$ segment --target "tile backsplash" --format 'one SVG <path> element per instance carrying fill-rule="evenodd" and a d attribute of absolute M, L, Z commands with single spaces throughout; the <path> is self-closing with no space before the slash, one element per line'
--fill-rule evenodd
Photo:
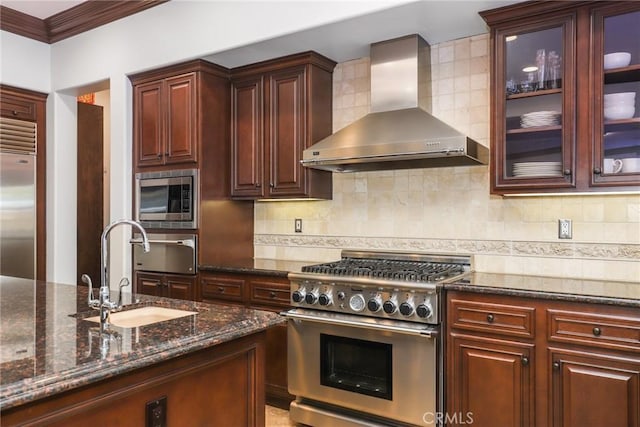
<path fill-rule="evenodd" d="M 489 166 L 474 166 L 408 170 L 334 174 L 333 201 L 301 201 L 257 202 L 255 206 L 255 258 L 309 261 L 329 261 L 339 258 L 341 249 L 346 248 L 461 253 L 474 255 L 474 268 L 478 271 L 502 273 L 530 274 L 631 281 L 640 283 L 640 195 L 504 197 L 489 195 Z M 489 145 L 489 35 L 484 34 L 431 46 L 433 114 L 484 145 Z M 363 58 L 338 64 L 334 72 L 333 93 L 334 132 L 369 112 L 370 98 L 369 58 Z M 573 240 L 558 240 L 557 222 L 561 217 L 573 220 Z M 294 218 L 303 218 L 303 233 L 294 233 Z"/>

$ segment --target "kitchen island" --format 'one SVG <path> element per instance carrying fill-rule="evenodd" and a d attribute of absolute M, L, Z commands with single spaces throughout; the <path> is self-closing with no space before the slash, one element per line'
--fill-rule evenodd
<path fill-rule="evenodd" d="M 191 425 L 264 426 L 264 377 L 265 329 L 282 322 L 277 313 L 219 304 L 208 304 L 138 295 L 134 304 L 128 304 L 125 309 L 150 306 L 192 311 L 197 314 L 132 328 L 112 326 L 102 332 L 98 324 L 84 320 L 97 314 L 87 308 L 87 288 L 0 276 L 0 391 L 1 425 L 6 426 L 23 423 L 27 425 L 144 425 L 149 418 L 166 419 L 166 425 Z"/>

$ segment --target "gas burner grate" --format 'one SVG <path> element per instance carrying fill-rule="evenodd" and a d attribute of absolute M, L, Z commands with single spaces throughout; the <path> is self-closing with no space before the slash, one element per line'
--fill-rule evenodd
<path fill-rule="evenodd" d="M 464 266 L 459 264 L 412 261 L 383 259 L 364 259 L 344 258 L 339 261 L 302 267 L 302 272 L 316 273 L 342 276 L 365 277 L 428 283 L 433 282 L 464 273 Z"/>

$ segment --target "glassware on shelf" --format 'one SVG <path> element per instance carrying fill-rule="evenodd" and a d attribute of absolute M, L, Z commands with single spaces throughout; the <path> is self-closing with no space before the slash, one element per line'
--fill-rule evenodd
<path fill-rule="evenodd" d="M 556 89 L 561 87 L 561 59 L 559 55 L 554 51 L 550 51 L 547 57 L 547 88 L 552 89 Z"/>
<path fill-rule="evenodd" d="M 537 89 L 541 90 L 545 88 L 546 66 L 546 53 L 545 49 L 538 49 L 536 55 L 536 60 L 537 74 L 536 78 L 537 84 Z"/>

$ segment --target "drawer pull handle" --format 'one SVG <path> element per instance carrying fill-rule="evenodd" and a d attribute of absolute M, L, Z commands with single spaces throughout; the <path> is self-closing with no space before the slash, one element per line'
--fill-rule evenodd
<path fill-rule="evenodd" d="M 219 293 L 224 293 L 225 289 L 222 287 L 218 287 L 217 289 Z"/>
<path fill-rule="evenodd" d="M 276 297 L 276 293 L 272 291 L 271 290 L 270 295 L 269 293 L 270 298 L 274 298 Z"/>
<path fill-rule="evenodd" d="M 553 365 L 552 364 L 554 370 L 560 370 L 560 362 L 554 362 Z"/>
<path fill-rule="evenodd" d="M 593 335 L 596 336 L 600 336 L 601 334 L 601 329 L 597 327 L 594 327 L 593 330 Z"/>
<path fill-rule="evenodd" d="M 487 317 L 487 322 L 489 323 L 493 323 L 494 321 L 494 315 L 492 314 L 488 314 Z"/>
<path fill-rule="evenodd" d="M 529 358 L 525 356 L 523 356 L 521 360 L 522 365 L 524 366 L 528 366 L 529 364 Z"/>

